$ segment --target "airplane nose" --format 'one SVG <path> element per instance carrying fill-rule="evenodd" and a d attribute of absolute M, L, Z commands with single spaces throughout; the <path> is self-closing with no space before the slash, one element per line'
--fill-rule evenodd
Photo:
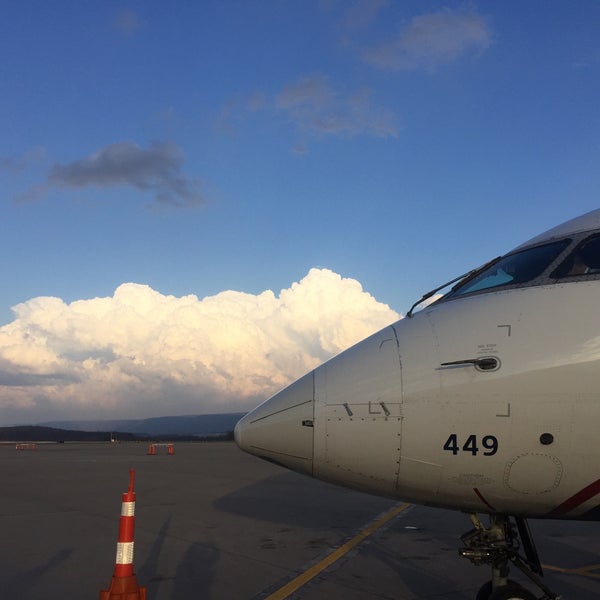
<path fill-rule="evenodd" d="M 291 469 L 311 475 L 313 471 L 314 372 L 310 372 L 260 405 L 241 419 L 236 425 L 234 435 L 236 443 L 242 450 Z"/>

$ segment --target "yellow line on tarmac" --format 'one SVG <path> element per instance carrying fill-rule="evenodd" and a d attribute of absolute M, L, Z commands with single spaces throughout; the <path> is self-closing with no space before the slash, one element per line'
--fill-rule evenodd
<path fill-rule="evenodd" d="M 561 573 L 566 574 L 572 574 L 596 579 L 600 579 L 600 574 L 591 572 L 600 569 L 600 564 L 595 564 L 587 566 L 575 568 L 567 568 L 551 565 L 543 565 L 544 569 Z"/>
<path fill-rule="evenodd" d="M 296 591 L 305 585 L 323 571 L 336 562 L 351 550 L 400 513 L 408 508 L 410 504 L 404 503 L 395 507 L 374 521 L 354 537 L 320 561 L 295 578 L 266 598 L 264 600 L 284 600 Z"/>

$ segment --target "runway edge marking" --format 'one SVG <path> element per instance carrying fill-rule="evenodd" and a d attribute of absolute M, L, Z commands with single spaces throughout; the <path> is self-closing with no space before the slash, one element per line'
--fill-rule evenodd
<path fill-rule="evenodd" d="M 355 536 L 311 567 L 290 581 L 281 588 L 265 598 L 265 600 L 284 600 L 340 559 L 351 550 L 399 514 L 411 506 L 409 503 L 403 503 L 388 511 L 374 521 Z"/>

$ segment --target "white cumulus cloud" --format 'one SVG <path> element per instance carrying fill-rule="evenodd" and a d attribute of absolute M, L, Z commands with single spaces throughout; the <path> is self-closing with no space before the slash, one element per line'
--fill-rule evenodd
<path fill-rule="evenodd" d="M 7 422 L 33 422 L 59 418 L 88 418 L 141 417 L 247 409 L 338 352 L 400 317 L 397 313 L 365 292 L 358 281 L 346 278 L 326 269 L 312 269 L 303 279 L 277 294 L 269 290 L 256 295 L 230 290 L 201 299 L 194 295 L 179 297 L 162 294 L 145 285 L 125 282 L 109 297 L 80 300 L 68 304 L 56 297 L 36 297 L 14 307 L 15 320 L 0 328 L 0 420 Z"/>

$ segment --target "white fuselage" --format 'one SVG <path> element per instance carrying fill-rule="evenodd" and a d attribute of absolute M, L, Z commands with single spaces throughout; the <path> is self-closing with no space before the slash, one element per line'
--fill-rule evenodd
<path fill-rule="evenodd" d="M 313 475 L 323 479 L 416 502 L 474 511 L 547 516 L 563 502 L 600 477 L 589 469 L 600 457 L 600 442 L 595 428 L 600 419 L 598 380 L 600 372 L 600 340 L 591 326 L 597 308 L 591 297 L 600 297 L 600 282 L 594 281 L 508 291 L 459 299 L 427 308 L 410 319 L 402 319 L 315 370 Z M 498 358 L 499 368 L 487 372 L 471 364 L 440 366 L 444 363 L 489 356 Z M 576 315 L 565 310 L 575 295 L 582 296 Z M 578 515 L 595 506 L 593 496 L 576 507 Z M 553 436 L 550 444 L 540 441 L 544 433 Z"/>
<path fill-rule="evenodd" d="M 244 417 L 236 427 L 236 441 L 245 450 L 326 481 L 409 501 L 468 511 L 557 518 L 597 518 L 591 511 L 600 504 L 600 339 L 597 316 L 600 299 L 600 278 L 568 278 L 548 284 L 500 289 L 443 300 L 389 326 L 318 367 Z"/>

